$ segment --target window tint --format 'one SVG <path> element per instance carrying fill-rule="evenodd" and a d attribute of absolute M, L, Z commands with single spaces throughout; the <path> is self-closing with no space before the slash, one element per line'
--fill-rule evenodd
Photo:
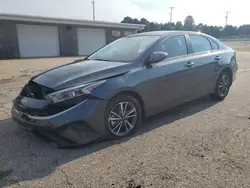
<path fill-rule="evenodd" d="M 190 39 L 193 49 L 193 53 L 196 53 L 205 51 L 209 51 L 211 50 L 211 46 L 209 41 L 205 37 L 193 35 L 190 35 Z"/>
<path fill-rule="evenodd" d="M 213 42 L 215 41 L 210 40 L 211 42 L 212 49 L 215 50 L 219 48 L 217 43 Z"/>
<path fill-rule="evenodd" d="M 168 56 L 169 58 L 174 57 L 185 55 L 187 54 L 187 49 L 186 40 L 184 36 L 182 35 L 180 36 L 175 36 L 165 40 L 165 41 L 158 46 L 157 51 L 162 51 L 168 53 Z"/>

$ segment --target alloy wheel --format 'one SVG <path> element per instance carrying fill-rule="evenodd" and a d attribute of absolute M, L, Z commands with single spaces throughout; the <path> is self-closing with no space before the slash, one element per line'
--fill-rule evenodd
<path fill-rule="evenodd" d="M 230 78 L 228 74 L 224 74 L 224 76 L 223 74 L 219 82 L 218 88 L 218 92 L 221 97 L 222 97 L 226 96 L 229 90 L 230 86 Z"/>
<path fill-rule="evenodd" d="M 134 127 L 135 127 L 137 120 L 137 111 L 134 105 L 130 102 L 126 101 L 121 101 L 123 102 L 120 102 L 113 107 L 109 114 L 108 123 L 109 130 L 116 136 L 124 136 L 130 132 L 131 132 Z"/>

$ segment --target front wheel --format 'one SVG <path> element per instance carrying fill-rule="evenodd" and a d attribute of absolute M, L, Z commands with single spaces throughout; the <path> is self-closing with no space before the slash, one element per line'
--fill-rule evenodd
<path fill-rule="evenodd" d="M 227 71 L 223 71 L 220 75 L 218 79 L 216 84 L 215 91 L 212 95 L 211 93 L 211 98 L 214 100 L 220 101 L 225 99 L 228 94 L 230 87 L 231 87 L 232 79 L 230 75 Z"/>
<path fill-rule="evenodd" d="M 111 100 L 108 105 L 106 112 L 106 125 L 109 139 L 110 138 L 117 138 L 126 136 L 136 130 L 136 128 L 140 125 L 142 117 L 142 112 L 141 107 L 138 101 L 133 97 L 129 95 L 120 95 L 112 99 Z"/>

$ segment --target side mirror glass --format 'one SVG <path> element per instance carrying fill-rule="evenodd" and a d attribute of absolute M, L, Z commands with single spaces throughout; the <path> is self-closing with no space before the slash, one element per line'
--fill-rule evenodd
<path fill-rule="evenodd" d="M 168 54 L 164 52 L 158 51 L 160 52 L 154 52 L 151 56 L 147 63 L 148 65 L 152 64 L 157 63 L 167 58 L 168 56 Z"/>

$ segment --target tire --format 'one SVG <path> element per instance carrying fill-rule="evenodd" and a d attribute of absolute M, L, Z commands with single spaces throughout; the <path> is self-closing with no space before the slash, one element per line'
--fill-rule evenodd
<path fill-rule="evenodd" d="M 115 139 L 128 136 L 129 135 L 133 133 L 134 133 L 141 123 L 142 119 L 142 109 L 140 104 L 133 96 L 124 94 L 122 94 L 115 97 L 110 100 L 106 109 L 105 116 L 105 121 L 107 136 L 107 138 L 111 139 Z M 122 108 L 123 110 L 123 114 L 122 114 L 121 110 Z"/>
<path fill-rule="evenodd" d="M 211 100 L 220 101 L 221 101 L 225 99 L 229 92 L 232 82 L 232 78 L 229 72 L 227 71 L 222 71 L 218 79 L 217 80 L 214 93 L 209 96 L 213 99 Z"/>

